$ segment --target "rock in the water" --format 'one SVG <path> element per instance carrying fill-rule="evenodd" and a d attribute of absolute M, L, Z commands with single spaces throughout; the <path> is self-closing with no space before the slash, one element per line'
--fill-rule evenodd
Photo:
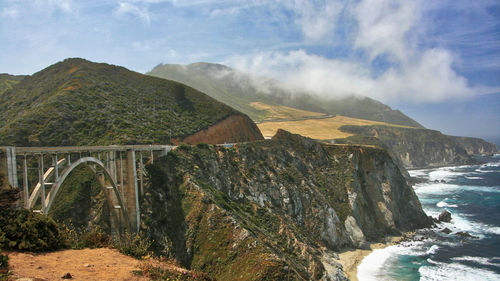
<path fill-rule="evenodd" d="M 448 228 L 445 228 L 440 231 L 447 234 L 449 234 L 451 233 L 451 230 Z"/>
<path fill-rule="evenodd" d="M 65 279 L 72 279 L 72 277 L 71 272 L 70 274 L 69 272 L 65 274 L 60 278 Z"/>
<path fill-rule="evenodd" d="M 454 234 L 463 238 L 470 238 L 475 239 L 479 238 L 479 237 L 469 234 L 471 233 L 465 232 L 458 232 Z"/>
<path fill-rule="evenodd" d="M 439 221 L 444 222 L 450 222 L 451 220 L 451 213 L 447 211 L 443 211 L 439 216 L 439 218 L 438 216 Z"/>
<path fill-rule="evenodd" d="M 434 224 L 439 223 L 440 223 L 439 219 L 429 216 L 428 215 L 429 219 L 431 219 L 432 220 Z"/>

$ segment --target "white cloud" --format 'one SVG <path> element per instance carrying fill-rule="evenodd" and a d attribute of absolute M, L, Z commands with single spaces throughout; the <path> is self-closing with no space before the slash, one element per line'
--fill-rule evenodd
<path fill-rule="evenodd" d="M 353 14 L 358 24 L 358 33 L 355 41 L 354 46 L 365 50 L 370 54 L 371 59 L 383 54 L 387 54 L 394 57 L 399 60 L 403 60 L 412 55 L 413 48 L 409 44 L 409 33 L 415 26 L 420 17 L 420 13 L 417 0 L 407 0 L 403 1 L 393 0 L 362 0 L 353 10 Z"/>
<path fill-rule="evenodd" d="M 391 68 L 378 77 L 374 77 L 366 63 L 337 59 L 330 59 L 310 54 L 302 50 L 287 53 L 275 52 L 260 53 L 252 55 L 238 56 L 233 57 L 225 62 L 239 70 L 262 76 L 270 76 L 282 81 L 287 88 L 314 93 L 318 95 L 332 97 L 340 97 L 353 94 L 371 97 L 383 101 L 401 100 L 419 102 L 438 102 L 443 100 L 469 97 L 476 93 L 491 90 L 484 88 L 472 88 L 468 86 L 465 78 L 457 74 L 452 68 L 453 58 L 445 49 L 432 49 L 424 52 L 420 58 L 413 63 L 396 68 Z"/>
<path fill-rule="evenodd" d="M 358 2 L 344 2 L 342 7 L 336 1 L 329 12 L 324 6 L 313 6 L 304 1 L 295 1 L 293 7 L 296 11 L 296 22 L 300 25 L 305 36 L 311 40 L 334 36 L 335 28 L 348 28 L 344 26 L 335 27 L 335 23 L 342 11 L 348 10 L 347 16 L 356 23 L 357 29 L 351 29 L 353 41 L 352 49 L 369 55 L 334 58 L 328 58 L 312 54 L 304 50 L 298 50 L 285 52 L 275 51 L 233 56 L 225 62 L 237 69 L 261 76 L 270 76 L 282 81 L 287 88 L 311 92 L 322 96 L 337 97 L 353 94 L 367 96 L 386 102 L 395 100 L 417 102 L 439 102 L 452 99 L 461 99 L 484 93 L 496 92 L 498 88 L 478 87 L 471 87 L 466 78 L 457 73 L 453 68 L 461 60 L 444 47 L 423 48 L 421 43 L 425 39 L 426 23 L 422 21 L 422 6 L 426 4 L 419 0 L 398 1 L 394 0 L 362 0 Z M 372 65 L 374 60 L 381 55 L 391 63 L 385 70 Z"/>
<path fill-rule="evenodd" d="M 447 99 L 464 98 L 472 96 L 479 89 L 474 89 L 468 86 L 466 79 L 458 74 L 452 69 L 453 59 L 449 52 L 443 49 L 431 49 L 424 52 L 418 60 L 411 64 L 405 65 L 398 70 L 392 68 L 386 72 L 377 80 L 373 90 L 374 95 L 384 100 L 393 99 L 403 99 L 421 102 L 439 102 Z"/>
<path fill-rule="evenodd" d="M 321 1 L 299 0 L 295 0 L 291 6 L 297 15 L 296 22 L 300 27 L 305 37 L 309 40 L 315 41 L 324 40 L 328 40 L 334 30 L 338 17 L 344 6 L 339 1 Z M 285 1 L 285 3 L 289 3 L 289 1 Z"/>
<path fill-rule="evenodd" d="M 127 15 L 131 15 L 136 17 L 143 21 L 145 23 L 149 25 L 151 21 L 149 12 L 147 7 L 143 6 L 144 7 L 138 7 L 140 6 L 127 2 L 120 2 L 118 3 L 118 7 L 115 11 L 115 14 L 119 16 Z"/>

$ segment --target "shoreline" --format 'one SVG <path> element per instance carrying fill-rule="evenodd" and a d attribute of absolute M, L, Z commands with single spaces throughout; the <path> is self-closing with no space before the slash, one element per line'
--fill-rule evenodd
<path fill-rule="evenodd" d="M 415 232 L 406 232 L 399 236 L 389 236 L 385 238 L 385 242 L 373 242 L 369 243 L 369 249 L 346 249 L 338 253 L 339 258 L 338 261 L 343 267 L 343 271 L 346 275 L 351 281 L 358 281 L 357 277 L 357 273 L 358 267 L 366 256 L 373 252 L 373 250 L 377 249 L 381 249 L 385 248 L 389 246 L 396 245 L 405 240 L 409 239 L 415 235 Z"/>

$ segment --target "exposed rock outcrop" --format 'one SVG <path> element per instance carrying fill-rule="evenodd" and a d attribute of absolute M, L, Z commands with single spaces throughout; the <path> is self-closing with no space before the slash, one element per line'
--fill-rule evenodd
<path fill-rule="evenodd" d="M 451 213 L 447 211 L 443 211 L 443 213 L 442 211 L 438 217 L 438 220 L 441 222 L 450 222 L 451 220 Z"/>
<path fill-rule="evenodd" d="M 202 145 L 192 147 L 182 146 L 148 168 L 150 179 L 142 205 L 145 228 L 156 242 L 155 247 L 158 252 L 168 253 L 177 258 L 184 266 L 206 272 L 221 280 L 262 280 L 272 276 L 280 280 L 346 280 L 340 266 L 329 256 L 334 256 L 333 252 L 347 246 L 361 247 L 367 241 L 377 240 L 387 235 L 430 225 L 431 221 L 422 210 L 417 197 L 385 150 L 371 147 L 321 144 L 312 140 L 280 130 L 272 140 L 240 144 L 232 148 Z"/>
<path fill-rule="evenodd" d="M 263 140 L 263 137 L 260 131 L 254 122 L 250 118 L 245 115 L 232 115 L 205 129 L 183 139 L 181 142 L 189 144 L 206 143 L 210 144 L 233 143 L 249 141 Z"/>

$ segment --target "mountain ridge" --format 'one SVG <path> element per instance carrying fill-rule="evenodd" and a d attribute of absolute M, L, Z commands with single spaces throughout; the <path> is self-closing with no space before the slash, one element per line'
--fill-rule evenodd
<path fill-rule="evenodd" d="M 134 144 L 171 143 L 171 139 L 175 138 L 182 142 L 184 138 L 215 125 L 229 117 L 243 114 L 186 85 L 176 82 L 144 75 L 119 66 L 92 62 L 78 58 L 72 58 L 52 65 L 24 79 L 0 95 L 0 106 L 5 109 L 0 112 L 0 144 L 24 146 Z M 228 141 L 244 141 L 262 139 L 260 133 L 253 122 L 245 116 L 245 122 L 250 128 L 251 134 L 242 139 L 234 139 L 229 136 Z"/>
<path fill-rule="evenodd" d="M 259 111 L 248 105 L 252 102 L 263 102 L 273 105 L 284 105 L 304 110 L 320 112 L 325 114 L 342 115 L 357 118 L 415 127 L 423 127 L 419 123 L 405 115 L 398 110 L 394 110 L 382 103 L 367 97 L 348 96 L 336 99 L 319 97 L 310 93 L 303 93 L 291 91 L 281 86 L 279 81 L 264 77 L 255 77 L 221 64 L 203 63 L 199 62 L 186 65 L 172 64 L 159 64 L 146 74 L 176 81 L 189 85 L 245 113 L 257 122 L 265 119 L 265 112 Z"/>

